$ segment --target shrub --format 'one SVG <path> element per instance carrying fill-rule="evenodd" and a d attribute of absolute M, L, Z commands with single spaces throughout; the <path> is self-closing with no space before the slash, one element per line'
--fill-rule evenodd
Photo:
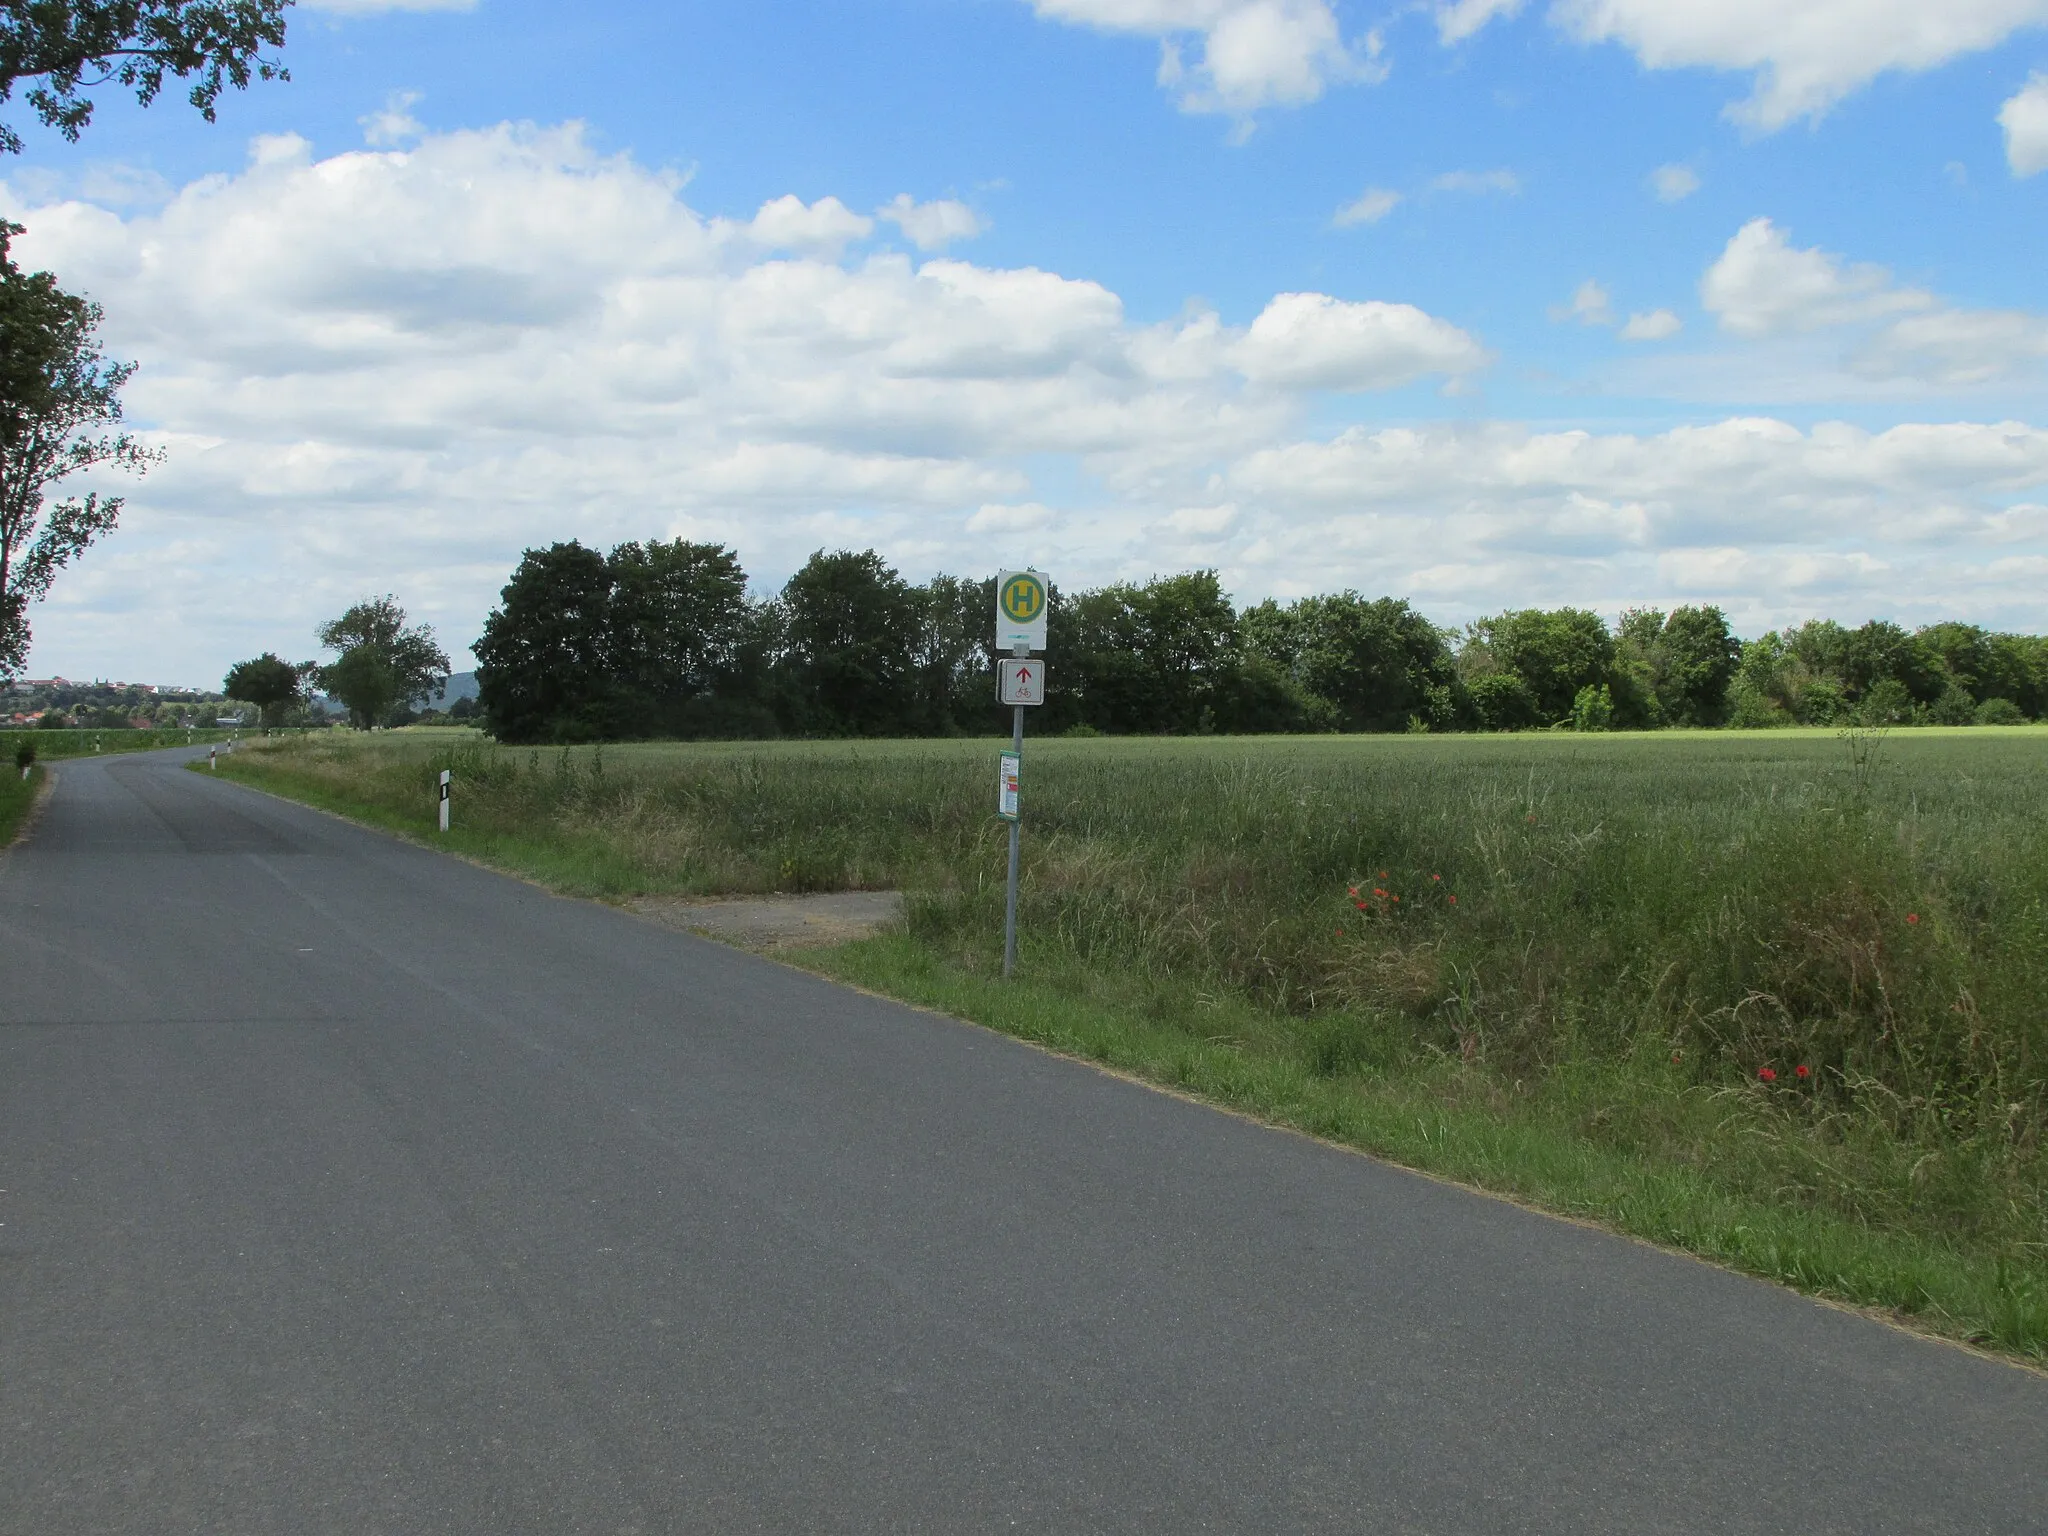
<path fill-rule="evenodd" d="M 1614 729 L 1615 708 L 1610 688 L 1605 684 L 1580 688 L 1574 700 L 1571 717 L 1571 729 L 1580 732 L 1602 732 Z"/>
<path fill-rule="evenodd" d="M 1474 679 L 1467 689 L 1475 715 L 1484 729 L 1496 731 L 1517 731 L 1537 725 L 1540 721 L 1536 699 L 1526 683 L 1519 676 L 1509 673 L 1494 673 Z"/>
<path fill-rule="evenodd" d="M 2027 723 L 2027 717 L 2017 704 L 2007 698 L 1992 698 L 1984 701 L 1975 711 L 1974 722 L 1979 725 L 1996 726 L 2020 725 Z"/>
<path fill-rule="evenodd" d="M 1961 726 L 1975 723 L 1977 705 L 1969 694 L 1959 686 L 1951 683 L 1929 708 L 1928 717 L 1933 724 L 1949 726 Z"/>

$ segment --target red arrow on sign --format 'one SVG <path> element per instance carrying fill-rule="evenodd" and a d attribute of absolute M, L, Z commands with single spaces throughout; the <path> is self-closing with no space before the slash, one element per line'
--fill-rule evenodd
<path fill-rule="evenodd" d="M 1028 684 L 1031 680 L 1033 675 L 1028 668 L 1020 668 L 1015 674 L 1017 681 L 1021 684 Z"/>

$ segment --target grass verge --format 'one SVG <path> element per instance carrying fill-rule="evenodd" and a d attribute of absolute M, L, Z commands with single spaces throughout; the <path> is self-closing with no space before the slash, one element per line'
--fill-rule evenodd
<path fill-rule="evenodd" d="M 988 743 L 775 744 L 537 752 L 490 749 L 466 733 L 317 738 L 223 758 L 221 772 L 585 896 L 901 887 L 909 894 L 907 934 L 804 957 L 810 967 L 1306 1132 L 2041 1363 L 2048 1352 L 2048 879 L 2048 738 L 2038 732 L 1922 733 L 1892 744 L 1814 736 L 1043 743 L 1033 749 L 1021 982 L 996 978 L 1003 830 L 987 813 Z M 455 771 L 456 831 L 433 835 L 434 778 Z"/>
<path fill-rule="evenodd" d="M 32 768 L 26 780 L 10 763 L 0 764 L 0 851 L 10 846 L 18 834 L 46 780 L 45 770 L 39 766 Z"/>
<path fill-rule="evenodd" d="M 1005 981 L 964 969 L 907 934 L 782 956 L 818 973 L 986 1027 L 1210 1103 L 1562 1216 L 1583 1220 L 1947 1338 L 2048 1365 L 2048 1289 L 2040 1272 L 1964 1251 L 1937 1237 L 1882 1231 L 1832 1213 L 1729 1188 L 1694 1164 L 1601 1143 L 1585 1135 L 1567 1094 L 1504 1094 L 1491 1076 L 1445 1060 L 1428 1070 L 1333 1080 L 1284 1057 L 1247 1053 L 1237 1042 L 1260 1023 L 1235 1007 L 1196 995 L 1137 997 L 1084 971 Z"/>

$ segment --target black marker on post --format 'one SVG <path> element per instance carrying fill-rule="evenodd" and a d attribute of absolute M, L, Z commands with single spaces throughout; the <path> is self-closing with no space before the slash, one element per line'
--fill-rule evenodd
<path fill-rule="evenodd" d="M 450 796 L 451 770 L 441 770 L 439 777 L 439 831 L 445 834 L 450 830 Z"/>

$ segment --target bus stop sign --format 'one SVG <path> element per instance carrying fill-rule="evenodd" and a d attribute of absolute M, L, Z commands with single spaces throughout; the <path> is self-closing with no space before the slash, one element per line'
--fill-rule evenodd
<path fill-rule="evenodd" d="M 1048 579 L 1041 573 L 1028 571 L 1002 571 L 997 578 L 995 647 L 998 652 L 1014 652 L 1021 648 L 1028 652 L 1045 651 L 1049 593 Z"/>

